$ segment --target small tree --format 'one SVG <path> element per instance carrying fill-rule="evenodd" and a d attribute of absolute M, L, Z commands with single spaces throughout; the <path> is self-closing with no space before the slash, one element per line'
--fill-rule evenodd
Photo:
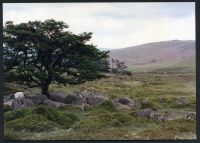
<path fill-rule="evenodd" d="M 98 62 L 104 60 L 108 58 L 108 52 L 99 50 L 92 44 L 86 43 L 92 38 L 92 33 L 84 33 L 76 35 L 71 32 L 67 31 L 68 25 L 61 21 L 56 21 L 52 19 L 43 22 L 39 21 L 30 21 L 27 23 L 15 24 L 11 21 L 6 22 L 3 31 L 3 37 L 4 55 L 3 57 L 4 65 L 5 81 L 14 81 L 22 85 L 25 85 L 29 87 L 40 87 L 42 91 L 42 94 L 47 95 L 49 98 L 49 93 L 48 89 L 50 84 L 54 81 L 64 84 L 77 84 L 85 82 L 87 80 L 92 80 L 101 76 L 102 69 Z"/>

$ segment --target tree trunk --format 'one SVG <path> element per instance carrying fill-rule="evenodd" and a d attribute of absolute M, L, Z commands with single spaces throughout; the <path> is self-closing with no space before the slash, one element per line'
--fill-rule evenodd
<path fill-rule="evenodd" d="M 50 95 L 48 89 L 49 85 L 43 85 L 42 87 L 41 85 L 42 93 L 42 94 L 47 96 L 48 100 L 50 97 Z"/>

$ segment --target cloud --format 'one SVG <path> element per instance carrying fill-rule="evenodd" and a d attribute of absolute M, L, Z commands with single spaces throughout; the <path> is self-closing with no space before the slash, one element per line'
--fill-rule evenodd
<path fill-rule="evenodd" d="M 3 22 L 10 20 L 14 21 L 16 23 L 26 22 L 30 20 L 44 20 L 52 18 L 56 20 L 61 20 L 65 22 L 70 26 L 70 30 L 77 34 L 85 31 L 88 32 L 93 32 L 93 37 L 91 42 L 98 46 L 98 48 L 105 48 L 109 49 L 122 48 L 126 47 L 145 43 L 150 42 L 168 40 L 177 39 L 184 40 L 188 39 L 195 40 L 195 3 L 181 2 L 175 2 L 171 3 L 166 3 L 28 3 L 3 3 Z"/>

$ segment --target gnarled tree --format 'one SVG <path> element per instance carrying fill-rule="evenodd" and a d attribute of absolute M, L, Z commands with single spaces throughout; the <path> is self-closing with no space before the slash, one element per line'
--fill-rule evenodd
<path fill-rule="evenodd" d="M 85 82 L 87 80 L 92 80 L 101 76 L 102 65 L 101 63 L 101 68 L 98 62 L 108 58 L 108 52 L 99 50 L 92 44 L 87 43 L 92 38 L 92 33 L 84 33 L 76 35 L 69 31 L 67 31 L 68 25 L 61 21 L 56 21 L 52 19 L 43 22 L 39 21 L 30 21 L 27 23 L 14 24 L 12 21 L 7 21 L 3 29 L 3 36 L 4 56 L 3 54 L 4 65 L 5 81 L 14 81 L 21 85 L 25 85 L 29 87 L 41 87 L 42 93 L 49 97 L 49 93 L 48 89 L 50 84 L 54 81 L 65 84 L 77 84 Z"/>

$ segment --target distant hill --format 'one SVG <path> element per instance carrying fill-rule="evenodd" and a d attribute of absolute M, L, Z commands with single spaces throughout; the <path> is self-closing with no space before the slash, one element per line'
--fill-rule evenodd
<path fill-rule="evenodd" d="M 195 71 L 195 41 L 193 40 L 174 40 L 170 41 L 164 41 L 151 43 L 135 46 L 120 49 L 112 50 L 110 52 L 110 58 L 117 59 L 121 61 L 124 61 L 130 70 L 137 72 L 158 71 L 156 70 L 163 71 L 168 71 L 172 70 L 179 71 Z"/>

